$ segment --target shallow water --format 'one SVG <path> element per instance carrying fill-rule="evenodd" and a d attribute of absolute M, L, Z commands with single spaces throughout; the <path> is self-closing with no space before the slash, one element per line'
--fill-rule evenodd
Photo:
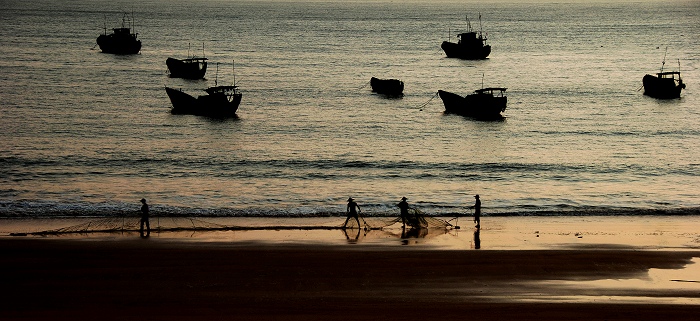
<path fill-rule="evenodd" d="M 554 212 L 572 215 L 698 214 L 700 115 L 697 91 L 700 44 L 700 4 L 695 1 L 658 1 L 597 3 L 418 2 L 174 1 L 155 0 L 146 2 L 80 1 L 60 2 L 32 0 L 7 2 L 0 10 L 0 68 L 0 116 L 0 216 L 120 216 L 137 211 L 139 198 L 146 197 L 159 215 L 215 216 L 220 215 L 305 216 L 334 215 L 343 212 L 348 195 L 358 200 L 366 215 L 395 215 L 395 205 L 403 195 L 428 214 L 468 213 L 473 194 L 481 194 L 485 215 L 542 215 Z M 169 114 L 170 103 L 162 87 L 173 86 L 193 93 L 215 83 L 233 83 L 232 63 L 235 59 L 235 80 L 244 94 L 237 119 L 221 120 Z M 438 97 L 430 100 L 438 89 L 466 94 L 482 86 L 507 86 L 509 101 L 505 122 L 483 122 L 446 114 Z M 479 28 L 478 13 L 493 52 L 487 61 L 466 61 L 445 58 L 439 43 L 465 28 L 464 15 L 468 14 L 474 27 Z M 134 14 L 136 31 L 143 42 L 142 54 L 130 56 L 103 55 L 93 44 L 103 28 L 119 27 L 124 10 Z M 667 49 L 665 70 L 681 70 L 687 86 L 679 100 L 661 101 L 641 95 L 641 77 L 658 71 Z M 200 54 L 201 45 L 211 64 L 205 82 L 167 78 L 165 58 Z M 367 85 L 370 77 L 402 79 L 406 84 L 405 97 L 390 100 L 372 93 Z"/>

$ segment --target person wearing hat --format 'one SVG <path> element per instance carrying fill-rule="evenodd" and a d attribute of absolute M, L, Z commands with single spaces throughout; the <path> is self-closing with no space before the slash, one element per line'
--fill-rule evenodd
<path fill-rule="evenodd" d="M 408 212 L 409 206 L 407 202 L 407 198 L 402 196 L 402 200 L 396 206 L 400 208 L 400 217 L 402 221 L 403 226 L 405 229 L 406 221 L 407 221 L 409 217 L 409 213 Z"/>
<path fill-rule="evenodd" d="M 474 196 L 475 200 L 475 205 L 473 206 L 474 210 L 474 222 L 476 223 L 476 227 L 479 228 L 480 228 L 480 223 L 481 207 L 481 203 L 479 195 L 478 194 Z"/>
<path fill-rule="evenodd" d="M 347 226 L 347 224 L 350 219 L 353 218 L 355 219 L 358 225 L 358 229 L 361 226 L 359 220 L 358 210 L 360 210 L 361 211 L 359 206 L 354 200 L 351 196 L 349 199 L 348 197 L 347 211 L 346 209 L 347 216 L 346 220 L 343 226 L 345 229 Z"/>
<path fill-rule="evenodd" d="M 142 204 L 141 209 L 140 231 L 140 234 L 143 238 L 144 234 L 144 224 L 145 224 L 147 232 L 145 236 L 150 236 L 150 232 L 149 211 L 149 207 L 147 203 L 145 198 L 143 198 L 140 200 Z"/>

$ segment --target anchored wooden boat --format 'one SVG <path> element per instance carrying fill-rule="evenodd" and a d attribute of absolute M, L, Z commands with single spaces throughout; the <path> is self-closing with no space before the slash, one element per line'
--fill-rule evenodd
<path fill-rule="evenodd" d="M 491 46 L 484 43 L 488 39 L 483 36 L 483 32 L 481 30 L 481 15 L 479 14 L 480 31 L 478 33 L 472 30 L 472 27 L 468 18 L 466 18 L 468 27 L 468 31 L 457 35 L 458 42 L 456 43 L 445 41 L 440 45 L 448 58 L 456 58 L 469 60 L 486 59 L 489 55 L 491 51 Z"/>
<path fill-rule="evenodd" d="M 463 97 L 457 94 L 441 90 L 437 91 L 444 104 L 446 113 L 452 113 L 479 119 L 489 120 L 494 119 L 503 119 L 501 113 L 506 110 L 507 102 L 507 98 L 505 95 L 506 88 L 484 88 L 477 90 L 473 93 Z"/>
<path fill-rule="evenodd" d="M 125 13 L 122 20 L 122 28 L 113 28 L 113 34 L 107 34 L 107 29 L 105 24 L 103 35 L 98 36 L 96 41 L 103 53 L 120 54 L 137 54 L 141 48 L 141 41 L 137 39 L 137 33 L 132 33 L 131 30 L 133 27 L 133 21 L 129 19 L 126 13 Z M 131 27 L 127 27 L 128 24 Z"/>
<path fill-rule="evenodd" d="M 397 79 L 381 79 L 372 77 L 370 81 L 371 86 L 373 91 L 379 94 L 390 96 L 399 96 L 403 95 L 404 82 Z"/>

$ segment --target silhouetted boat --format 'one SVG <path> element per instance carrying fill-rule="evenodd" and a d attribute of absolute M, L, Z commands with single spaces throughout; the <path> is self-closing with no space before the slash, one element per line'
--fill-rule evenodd
<path fill-rule="evenodd" d="M 167 58 L 166 64 L 170 73 L 170 77 L 174 78 L 197 79 L 203 79 L 207 69 L 207 58 L 189 58 L 185 59 Z"/>
<path fill-rule="evenodd" d="M 659 99 L 667 99 L 680 98 L 681 91 L 686 87 L 681 78 L 680 72 L 660 72 L 655 76 L 647 74 L 643 78 L 644 94 Z"/>
<path fill-rule="evenodd" d="M 682 80 L 680 72 L 680 60 L 679 63 L 679 71 L 675 72 L 663 72 L 666 57 L 666 53 L 665 53 L 660 72 L 656 74 L 656 76 L 647 74 L 643 78 L 644 95 L 660 99 L 669 99 L 680 98 L 681 91 L 686 87 Z"/>
<path fill-rule="evenodd" d="M 205 90 L 207 94 L 195 97 L 176 89 L 165 87 L 167 93 L 173 106 L 171 110 L 172 114 L 185 114 L 202 116 L 223 117 L 229 117 L 235 115 L 241 101 L 242 95 L 238 90 L 238 86 L 215 86 Z"/>
<path fill-rule="evenodd" d="M 507 88 L 482 88 L 464 97 L 456 94 L 441 90 L 438 90 L 438 94 L 442 100 L 447 113 L 452 113 L 479 119 L 502 119 L 501 112 L 505 111 L 507 104 L 507 98 L 504 94 Z"/>
<path fill-rule="evenodd" d="M 207 58 L 204 57 L 204 48 L 202 48 L 203 54 L 201 58 L 193 56 L 189 57 L 189 49 L 188 52 L 188 58 L 186 59 L 167 58 L 166 64 L 170 73 L 170 77 L 174 78 L 197 79 L 203 79 L 207 69 Z"/>
<path fill-rule="evenodd" d="M 137 33 L 132 33 L 130 27 L 126 27 L 128 21 L 131 27 L 133 27 L 133 21 L 129 20 L 128 19 L 125 13 L 122 20 L 122 28 L 113 28 L 113 34 L 107 34 L 107 29 L 105 24 L 104 33 L 98 37 L 96 41 L 103 53 L 120 54 L 137 54 L 141 48 L 141 41 L 137 39 Z"/>
<path fill-rule="evenodd" d="M 238 91 L 238 86 L 234 85 L 226 86 L 218 86 L 215 82 L 215 86 L 204 90 L 208 94 L 195 97 L 186 93 L 181 90 L 165 87 L 166 92 L 173 106 L 170 113 L 177 114 L 187 114 L 200 116 L 221 117 L 230 117 L 235 116 L 243 95 Z"/>
<path fill-rule="evenodd" d="M 468 16 L 467 18 L 468 32 L 457 34 L 458 42 L 456 43 L 445 41 L 441 44 L 441 47 L 449 58 L 456 58 L 472 60 L 481 59 L 488 57 L 491 51 L 491 46 L 485 44 L 487 38 L 483 37 L 483 33 L 481 30 L 481 15 L 479 14 L 480 29 L 479 33 L 473 31 Z"/>
<path fill-rule="evenodd" d="M 379 94 L 390 96 L 399 96 L 403 95 L 404 84 L 402 81 L 395 79 L 380 79 L 372 77 L 370 81 L 371 86 L 373 91 Z"/>

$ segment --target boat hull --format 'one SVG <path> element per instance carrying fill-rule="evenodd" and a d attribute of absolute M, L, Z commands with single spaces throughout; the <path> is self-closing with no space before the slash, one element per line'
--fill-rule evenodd
<path fill-rule="evenodd" d="M 240 104 L 242 96 L 241 94 L 235 94 L 229 99 L 224 93 L 218 93 L 200 96 L 196 98 L 188 94 L 176 89 L 165 87 L 165 88 L 173 107 L 170 113 L 177 114 L 185 114 L 201 116 L 220 117 L 231 117 L 235 115 Z"/>
<path fill-rule="evenodd" d="M 207 63 L 204 61 L 193 61 L 183 60 L 172 58 L 167 58 L 166 63 L 167 67 L 170 72 L 170 77 L 174 78 L 195 79 L 203 79 L 207 69 Z"/>
<path fill-rule="evenodd" d="M 648 96 L 660 99 L 671 99 L 680 98 L 681 90 L 686 87 L 682 82 L 678 83 L 672 78 L 660 78 L 656 76 L 646 74 L 643 79 L 644 94 Z"/>
<path fill-rule="evenodd" d="M 491 45 L 468 45 L 460 44 L 444 41 L 441 45 L 441 47 L 445 53 L 448 58 L 457 58 L 467 60 L 477 60 L 486 59 L 490 55 L 491 49 Z"/>
<path fill-rule="evenodd" d="M 133 54 L 139 54 L 141 47 L 141 41 L 137 40 L 133 37 L 129 35 L 122 35 L 112 34 L 110 35 L 100 35 L 97 39 L 97 43 L 103 53 L 118 54 L 124 55 Z"/>
<path fill-rule="evenodd" d="M 444 104 L 446 113 L 451 113 L 479 119 L 490 120 L 496 120 L 504 118 L 501 114 L 506 109 L 507 103 L 507 97 L 497 97 L 487 94 L 472 94 L 465 97 L 439 89 L 438 93 Z"/>
<path fill-rule="evenodd" d="M 389 96 L 403 96 L 404 84 L 402 81 L 395 79 L 379 79 L 372 76 L 370 83 L 373 92 Z"/>

